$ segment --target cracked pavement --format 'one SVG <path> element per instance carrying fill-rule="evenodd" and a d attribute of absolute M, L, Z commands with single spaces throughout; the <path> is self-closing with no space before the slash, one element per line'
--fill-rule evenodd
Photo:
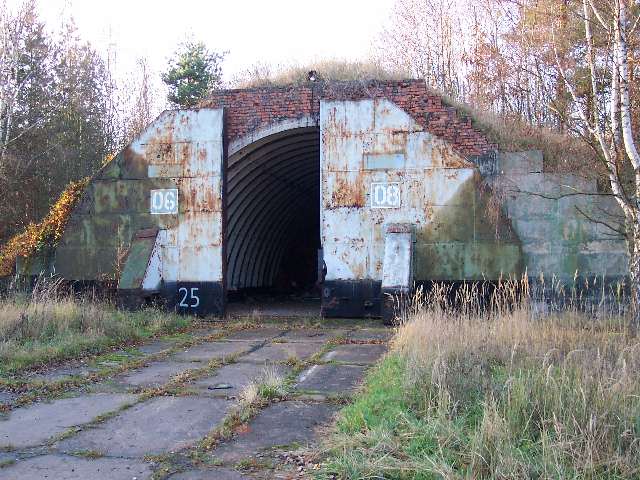
<path fill-rule="evenodd" d="M 42 373 L 26 375 L 21 381 L 39 390 L 18 392 L 0 391 L 0 400 L 8 411 L 0 420 L 0 477 L 4 479 L 163 479 L 302 478 L 306 469 L 290 459 L 314 446 L 335 414 L 359 385 L 367 369 L 383 355 L 391 332 L 376 325 L 353 324 L 346 321 L 338 326 L 310 327 L 281 323 L 248 327 L 240 322 L 212 325 L 185 335 L 152 340 L 133 350 L 119 352 L 115 362 L 69 362 Z M 266 371 L 284 378 L 284 393 L 263 399 L 248 412 L 238 415 L 241 391 L 252 382 L 259 385 Z M 218 434 L 228 426 L 225 436 Z"/>

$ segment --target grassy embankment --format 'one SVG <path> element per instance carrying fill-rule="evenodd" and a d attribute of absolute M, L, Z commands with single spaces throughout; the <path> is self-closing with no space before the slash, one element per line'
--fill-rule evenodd
<path fill-rule="evenodd" d="M 133 312 L 120 311 L 110 304 L 87 298 L 75 298 L 59 292 L 59 285 L 44 285 L 30 294 L 14 293 L 0 297 L 0 375 L 16 373 L 26 369 L 87 355 L 100 353 L 117 346 L 132 343 L 156 335 L 174 332 L 188 327 L 192 322 L 190 318 L 150 309 Z"/>
<path fill-rule="evenodd" d="M 454 312 L 442 301 L 432 301 L 414 312 L 398 329 L 389 354 L 368 376 L 365 387 L 354 402 L 341 412 L 334 432 L 327 442 L 323 478 L 374 478 L 407 479 L 455 478 L 600 478 L 640 478 L 640 340 L 623 318 L 612 315 L 589 318 L 575 310 L 541 317 L 524 303 L 518 309 L 506 308 L 502 301 L 494 302 L 490 312 L 473 307 Z M 444 298 L 441 291 L 434 296 Z"/>

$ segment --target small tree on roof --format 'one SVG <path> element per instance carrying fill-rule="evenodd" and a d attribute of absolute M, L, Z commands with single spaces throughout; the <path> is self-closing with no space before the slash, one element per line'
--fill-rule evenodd
<path fill-rule="evenodd" d="M 186 108 L 194 107 L 213 90 L 222 86 L 222 64 L 226 52 L 216 52 L 209 50 L 203 42 L 184 42 L 180 47 L 169 62 L 168 69 L 162 76 L 162 80 L 169 88 L 168 100 L 173 104 L 179 107 Z"/>

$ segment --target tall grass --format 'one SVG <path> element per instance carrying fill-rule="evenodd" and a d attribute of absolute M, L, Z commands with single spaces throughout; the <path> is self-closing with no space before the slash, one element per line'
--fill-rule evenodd
<path fill-rule="evenodd" d="M 409 72 L 401 71 L 390 71 L 374 61 L 353 61 L 338 59 L 319 59 L 307 64 L 298 64 L 294 63 L 275 67 L 262 63 L 255 64 L 235 77 L 232 83 L 232 88 L 246 88 L 269 87 L 292 85 L 308 85 L 308 73 L 313 70 L 319 75 L 319 79 L 327 82 L 340 81 L 389 80 L 400 80 L 412 77 Z"/>
<path fill-rule="evenodd" d="M 399 327 L 389 355 L 368 379 L 367 388 L 354 404 L 342 411 L 325 470 L 343 478 L 640 478 L 640 340 L 623 317 L 610 314 L 595 316 L 573 308 L 541 316 L 533 309 L 521 286 L 504 284 L 493 293 L 487 305 L 476 301 L 468 288 L 459 294 L 468 301 L 454 309 L 444 286 L 421 299 Z"/>
<path fill-rule="evenodd" d="M 516 115 L 502 115 L 455 100 L 443 92 L 429 87 L 433 94 L 442 98 L 446 104 L 456 109 L 460 115 L 471 118 L 474 126 L 480 130 L 503 151 L 542 150 L 544 157 L 546 170 L 573 173 L 580 172 L 589 178 L 601 173 L 597 156 L 589 146 L 577 136 L 564 132 L 559 132 L 551 128 L 535 125 Z M 382 80 L 403 80 L 416 77 L 409 71 L 401 70 L 391 70 L 374 60 L 353 61 L 336 58 L 320 58 L 305 64 L 293 63 L 276 66 L 260 63 L 255 64 L 235 76 L 230 83 L 230 88 L 252 88 L 308 85 L 308 72 L 315 71 L 321 81 L 329 82 Z M 593 168 L 586 173 L 583 168 L 586 160 Z"/>
<path fill-rule="evenodd" d="M 97 353 L 117 345 L 137 341 L 155 334 L 175 331 L 187 327 L 190 322 L 187 318 L 151 309 L 134 312 L 124 312 L 103 301 L 88 297 L 74 297 L 64 290 L 62 282 L 40 280 L 31 293 L 15 290 L 0 298 L 0 373 L 14 373 L 25 369 L 90 353 Z"/>

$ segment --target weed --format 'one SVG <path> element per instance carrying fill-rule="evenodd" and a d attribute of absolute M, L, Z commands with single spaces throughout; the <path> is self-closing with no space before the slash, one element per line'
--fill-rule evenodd
<path fill-rule="evenodd" d="M 577 309 L 564 309 L 541 317 L 530 304 L 524 288 L 515 284 L 499 286 L 486 307 L 468 293 L 461 293 L 455 309 L 443 289 L 436 288 L 425 301 L 420 301 L 402 322 L 392 342 L 392 352 L 368 374 L 365 386 L 352 404 L 342 409 L 333 434 L 326 443 L 327 455 L 320 476 L 339 478 L 580 478 L 636 478 L 640 472 L 640 340 L 625 318 L 605 312 L 595 317 Z"/>
<path fill-rule="evenodd" d="M 285 380 L 274 367 L 266 367 L 257 381 L 258 383 L 258 392 L 260 397 L 266 400 L 271 400 L 284 397 L 286 395 L 287 391 L 285 387 Z"/>
<path fill-rule="evenodd" d="M 79 299 L 66 296 L 56 296 L 36 295 L 28 297 L 15 295 L 9 298 L 0 299 L 0 375 L 14 374 L 23 370 L 81 356 L 101 353 L 116 347 L 135 342 L 153 336 L 185 329 L 191 324 L 189 318 L 152 309 L 133 312 L 122 312 L 109 305 L 88 299 Z M 122 361 L 120 357 L 102 360 L 105 361 Z"/>
<path fill-rule="evenodd" d="M 0 469 L 4 467 L 7 467 L 12 465 L 15 464 L 16 460 L 14 459 L 6 459 L 4 460 L 0 460 Z"/>
<path fill-rule="evenodd" d="M 256 64 L 240 74 L 233 82 L 239 88 L 271 87 L 285 85 L 303 85 L 308 83 L 308 71 L 317 71 L 323 81 L 357 81 L 374 79 L 403 79 L 409 76 L 407 72 L 390 72 L 374 62 L 357 62 L 334 59 L 319 59 L 308 65 L 297 64 L 285 65 L 274 68 L 264 64 Z"/>
<path fill-rule="evenodd" d="M 257 470 L 261 469 L 270 468 L 272 465 L 267 462 L 263 460 L 259 460 L 253 457 L 249 457 L 241 460 L 235 465 L 236 470 L 245 471 Z"/>
<path fill-rule="evenodd" d="M 104 457 L 104 453 L 94 450 L 81 450 L 79 451 L 71 452 L 71 455 L 90 459 L 96 459 Z"/>

